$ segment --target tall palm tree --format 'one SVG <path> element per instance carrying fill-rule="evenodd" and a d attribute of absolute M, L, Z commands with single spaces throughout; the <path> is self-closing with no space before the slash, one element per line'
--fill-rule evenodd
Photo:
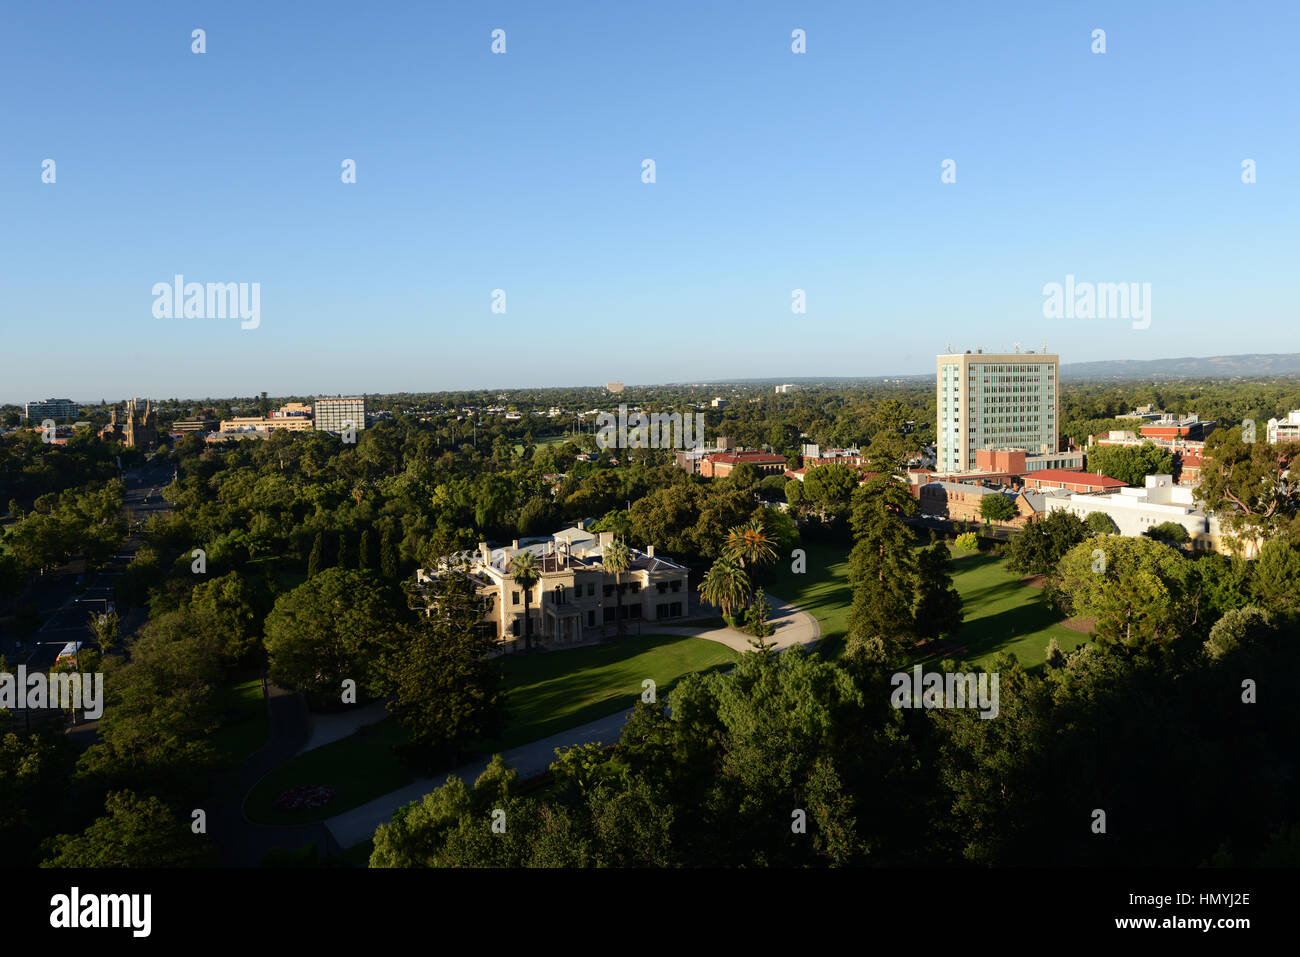
<path fill-rule="evenodd" d="M 531 589 L 540 580 L 541 574 L 536 555 L 531 551 L 523 550 L 516 553 L 510 560 L 509 568 L 513 579 L 523 590 L 524 595 L 525 615 L 524 627 L 526 652 L 531 652 L 531 620 L 530 611 Z"/>
<path fill-rule="evenodd" d="M 733 608 L 743 604 L 748 600 L 750 589 L 749 579 L 743 568 L 724 555 L 711 566 L 698 587 L 703 600 L 721 609 L 724 616 L 729 616 Z"/>
<path fill-rule="evenodd" d="M 773 542 L 760 521 L 755 520 L 746 525 L 737 526 L 731 529 L 723 546 L 723 553 L 733 561 L 738 562 L 741 568 L 766 564 L 776 560 L 777 555 Z"/>
<path fill-rule="evenodd" d="M 625 633 L 625 622 L 621 613 L 622 607 L 621 574 L 629 569 L 631 564 L 631 551 L 620 539 L 614 539 L 602 550 L 602 563 L 607 571 L 614 573 L 616 580 L 616 594 L 617 610 L 616 617 L 618 637 L 623 637 Z"/>

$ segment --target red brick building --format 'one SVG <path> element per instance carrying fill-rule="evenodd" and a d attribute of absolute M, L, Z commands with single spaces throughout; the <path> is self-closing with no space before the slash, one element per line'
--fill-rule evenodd
<path fill-rule="evenodd" d="M 1002 449 L 986 448 L 976 450 L 976 469 L 980 472 L 1022 474 L 1026 472 L 1026 451 L 1018 449 Z"/>
<path fill-rule="evenodd" d="M 1016 516 L 1008 522 L 1000 522 L 995 524 L 1022 527 L 1036 515 L 1035 509 L 1023 492 L 1015 493 L 974 484 L 944 481 L 934 481 L 919 487 L 918 498 L 921 513 L 959 521 L 972 521 L 982 523 L 984 520 L 980 512 L 980 503 L 987 495 L 1002 495 L 1011 500 L 1016 510 Z"/>
<path fill-rule="evenodd" d="M 707 456 L 700 462 L 700 474 L 707 478 L 718 478 L 727 477 L 735 467 L 741 464 L 750 464 L 762 475 L 782 475 L 787 469 L 787 460 L 784 456 L 757 451 L 723 452 Z"/>
<path fill-rule="evenodd" d="M 1200 484 L 1204 464 L 1202 451 L 1187 450 L 1176 454 L 1179 466 L 1178 479 L 1177 485 L 1194 487 Z"/>
<path fill-rule="evenodd" d="M 1158 421 L 1140 426 L 1140 434 L 1145 439 L 1149 439 L 1162 443 L 1176 443 L 1180 441 L 1203 441 L 1215 429 L 1216 423 L 1212 421 L 1202 421 L 1194 416 L 1184 420 Z"/>
<path fill-rule="evenodd" d="M 1028 490 L 1063 489 L 1073 492 L 1082 493 L 1107 492 L 1114 489 L 1127 487 L 1127 483 L 1107 476 L 1078 471 L 1050 469 L 1028 474 L 1024 480 L 1024 488 Z"/>

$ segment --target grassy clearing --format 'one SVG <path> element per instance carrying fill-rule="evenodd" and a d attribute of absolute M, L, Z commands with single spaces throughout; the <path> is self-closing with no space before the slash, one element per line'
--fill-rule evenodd
<path fill-rule="evenodd" d="M 694 638 L 646 635 L 593 646 L 509 658 L 505 663 L 510 725 L 499 741 L 485 743 L 484 751 L 504 751 L 598 719 L 632 706 L 641 692 L 643 679 L 652 678 L 662 697 L 686 674 L 729 667 L 740 656 L 725 645 Z M 245 810 L 255 822 L 271 824 L 302 823 L 326 818 L 358 806 L 409 783 L 410 777 L 391 749 L 406 739 L 405 731 L 390 718 L 351 737 L 298 756 L 260 782 L 250 796 Z M 1007 571 L 1000 555 L 971 553 L 953 558 L 953 579 L 964 601 L 964 625 L 948 644 L 962 649 L 960 658 L 986 666 L 995 654 L 1010 650 L 1027 668 L 1042 665 L 1049 639 L 1055 636 L 1063 649 L 1069 651 L 1087 641 L 1084 634 L 1065 628 L 1046 605 L 1040 589 L 1021 584 L 1017 576 Z M 833 656 L 843 647 L 852 595 L 847 581 L 848 549 L 814 545 L 807 547 L 807 571 L 794 575 L 786 563 L 768 572 L 765 588 L 814 615 L 822 626 L 823 646 Z M 273 810 L 274 799 L 290 786 L 328 784 L 338 792 L 328 806 L 309 812 L 287 813 Z"/>
<path fill-rule="evenodd" d="M 1044 663 L 1048 641 L 1055 636 L 1063 651 L 1070 651 L 1087 641 L 1087 635 L 1065 627 L 1047 606 L 1040 589 L 1021 584 L 1018 576 L 1006 570 L 1001 555 L 995 553 L 955 552 L 952 564 L 953 581 L 963 599 L 964 624 L 948 644 L 965 648 L 962 658 L 986 666 L 997 652 L 1011 651 L 1025 667 L 1036 667 Z M 808 567 L 804 574 L 792 574 L 788 563 L 781 563 L 770 575 L 766 589 L 816 616 L 822 629 L 823 647 L 831 639 L 830 657 L 834 657 L 842 649 L 853 595 L 848 582 L 848 549 L 816 544 L 805 546 Z"/>
<path fill-rule="evenodd" d="M 250 793 L 245 805 L 245 814 L 256 823 L 275 825 L 307 823 L 324 819 L 359 806 L 383 794 L 408 784 L 411 776 L 392 751 L 392 746 L 406 740 L 406 732 L 394 721 L 389 719 L 361 729 L 357 734 L 298 755 L 263 778 Z M 291 812 L 275 810 L 274 802 L 281 793 L 294 786 L 325 785 L 335 789 L 336 794 L 328 804 L 313 810 Z"/>
<path fill-rule="evenodd" d="M 1060 625 L 1061 618 L 1047 606 L 1040 588 L 1022 584 L 1018 576 L 1006 569 L 1001 555 L 972 553 L 954 559 L 952 564 L 954 582 L 963 599 L 964 622 L 961 629 L 951 640 L 951 644 L 965 646 L 964 659 L 985 667 L 1000 652 L 1012 652 L 1027 669 L 1039 666 L 1045 662 L 1047 643 L 1055 636 L 1063 651 L 1070 651 L 1087 641 L 1087 635 Z"/>
<path fill-rule="evenodd" d="M 547 436 L 539 438 L 535 438 L 534 445 L 539 447 L 558 444 L 569 441 L 574 441 L 574 437 L 566 434 L 555 436 Z M 522 455 L 524 450 L 524 445 L 521 443 L 516 443 L 514 449 L 516 455 Z"/>
<path fill-rule="evenodd" d="M 738 653 L 722 644 L 694 637 L 634 636 L 606 644 L 550 652 L 531 656 L 513 656 L 506 662 L 506 678 L 511 716 L 507 730 L 500 740 L 487 746 L 491 751 L 504 750 L 535 741 L 633 706 L 642 692 L 642 680 L 654 679 L 658 696 L 664 696 L 686 674 L 728 667 L 738 659 Z"/>
<path fill-rule="evenodd" d="M 819 544 L 800 545 L 805 550 L 806 571 L 797 574 L 791 571 L 791 561 L 781 561 L 766 572 L 761 583 L 765 590 L 795 605 L 814 616 L 819 624 L 822 638 L 816 649 L 826 657 L 836 658 L 842 649 L 848 628 L 848 619 L 852 598 L 852 591 L 848 582 L 848 548 Z"/>
<path fill-rule="evenodd" d="M 658 696 L 663 696 L 687 673 L 730 667 L 739 657 L 735 651 L 719 643 L 695 638 L 646 635 L 630 637 L 620 642 L 508 658 L 505 665 L 510 725 L 500 740 L 484 744 L 484 752 L 506 751 L 631 707 L 642 692 L 642 680 L 654 679 Z M 389 718 L 350 737 L 300 754 L 257 783 L 244 808 L 250 819 L 262 824 L 294 824 L 322 820 L 356 807 L 410 782 L 410 775 L 391 748 L 407 740 L 406 730 Z M 276 798 L 287 789 L 304 785 L 328 785 L 338 792 L 326 806 L 309 811 L 283 812 L 273 809 Z"/>

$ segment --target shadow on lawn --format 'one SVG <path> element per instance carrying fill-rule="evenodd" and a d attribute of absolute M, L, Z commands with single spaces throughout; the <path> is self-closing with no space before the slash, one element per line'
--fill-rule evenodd
<path fill-rule="evenodd" d="M 508 726 L 499 740 L 484 743 L 478 749 L 481 754 L 489 754 L 536 741 L 634 706 L 642 693 L 641 680 L 653 677 L 657 682 L 657 694 L 661 697 L 667 694 L 685 674 L 675 675 L 666 684 L 653 674 L 633 674 L 629 666 L 625 686 L 610 690 L 611 675 L 607 669 L 624 665 L 642 653 L 662 646 L 662 642 L 628 641 L 609 645 L 575 650 L 588 652 L 582 665 L 565 664 L 564 652 L 548 663 L 545 656 L 526 659 L 525 674 L 507 672 L 508 682 L 514 686 L 507 693 Z M 727 660 L 699 669 L 691 669 L 691 673 L 706 674 L 731 668 L 735 663 Z M 658 662 L 653 670 L 662 673 L 665 668 L 674 668 L 674 662 Z M 571 708 L 574 702 L 602 692 L 606 692 L 576 708 Z M 549 666 L 543 669 L 536 664 L 541 662 Z"/>
<path fill-rule="evenodd" d="M 562 672 L 554 675 L 543 677 L 527 685 L 517 685 L 509 693 L 521 697 L 526 696 L 539 707 L 544 703 L 549 711 L 550 705 L 569 702 L 608 685 L 612 676 L 609 672 L 593 674 L 584 673 L 572 674 Z M 642 692 L 641 681 L 645 678 L 659 679 L 647 669 L 644 675 L 632 675 L 629 671 L 627 695 L 633 698 L 639 697 Z M 659 662 L 654 670 L 661 671 L 672 663 Z M 541 690 L 547 685 L 555 681 L 559 685 L 553 689 Z M 622 695 L 622 691 L 611 691 L 609 697 L 618 697 Z M 711 670 L 724 665 L 715 665 L 703 670 Z M 728 667 L 735 662 L 725 662 Z"/>
<path fill-rule="evenodd" d="M 967 616 L 962 626 L 947 642 L 948 649 L 961 647 L 963 659 L 971 661 L 1007 649 L 1063 620 L 1048 606 L 1041 590 L 1035 589 L 1029 600 L 1003 610 L 971 616 L 971 609 L 1013 599 L 1029 586 L 1015 578 L 974 587 L 963 593 L 963 608 Z M 953 559 L 954 571 L 970 573 L 1000 563 L 1003 556 L 994 554 L 970 554 Z M 951 650 L 940 650 L 917 660 L 921 664 L 932 663 L 951 655 Z M 1045 645 L 1048 640 L 1048 636 L 1041 636 Z"/>
<path fill-rule="evenodd" d="M 1025 605 L 966 623 L 948 642 L 952 645 L 964 647 L 963 659 L 970 661 L 1008 648 L 1054 624 L 1060 624 L 1060 619 L 1043 606 Z M 931 663 L 949 655 L 941 653 L 921 658 L 919 663 Z M 1049 638 L 1044 635 L 1039 635 L 1045 646 Z"/>
<path fill-rule="evenodd" d="M 1019 593 L 1023 587 L 1018 581 L 1011 581 L 993 584 L 970 590 L 963 597 L 963 606 L 981 605 L 1004 599 L 1011 598 Z"/>

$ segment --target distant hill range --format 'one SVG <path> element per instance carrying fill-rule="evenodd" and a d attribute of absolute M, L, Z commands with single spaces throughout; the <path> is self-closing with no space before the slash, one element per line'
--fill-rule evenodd
<path fill-rule="evenodd" d="M 1253 354 L 1226 356 L 1173 358 L 1150 360 L 1111 360 L 1075 363 L 1061 363 L 1061 377 L 1065 379 L 1126 380 L 1134 379 L 1229 378 L 1251 378 L 1300 375 L 1300 353 L 1286 354 Z"/>
<path fill-rule="evenodd" d="M 1208 378 L 1238 378 L 1247 379 L 1300 376 L 1300 353 L 1283 354 L 1251 354 L 1227 356 L 1173 358 L 1149 360 L 1107 360 L 1061 364 L 1061 378 L 1068 380 L 1146 380 Z M 853 377 L 800 377 L 741 379 L 721 379 L 671 385 L 718 386 L 733 384 L 768 385 L 786 382 L 802 386 L 833 386 L 842 384 L 883 383 L 911 384 L 934 381 L 934 371 L 887 376 Z"/>

